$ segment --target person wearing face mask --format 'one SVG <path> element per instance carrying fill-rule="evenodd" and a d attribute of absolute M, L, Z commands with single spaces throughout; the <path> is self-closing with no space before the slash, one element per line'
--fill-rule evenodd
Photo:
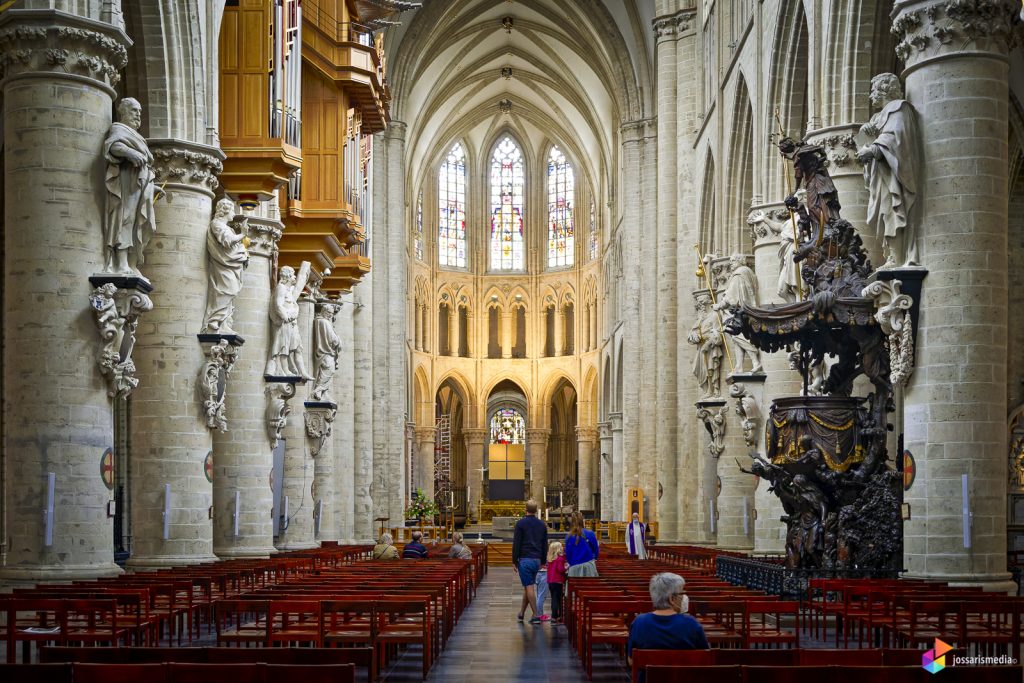
<path fill-rule="evenodd" d="M 627 660 L 632 664 L 632 649 L 706 649 L 710 647 L 702 626 L 695 618 L 685 613 L 688 609 L 688 598 L 684 593 L 685 580 L 679 575 L 669 572 L 656 574 L 650 579 L 649 590 L 654 608 L 653 612 L 638 615 L 632 623 L 627 648 Z"/>

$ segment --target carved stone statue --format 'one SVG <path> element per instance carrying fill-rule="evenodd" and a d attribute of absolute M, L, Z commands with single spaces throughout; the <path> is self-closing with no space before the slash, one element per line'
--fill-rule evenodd
<path fill-rule="evenodd" d="M 717 304 L 713 306 L 714 310 L 725 310 L 737 309 L 744 305 L 755 308 L 758 304 L 757 281 L 754 271 L 746 265 L 746 255 L 736 253 L 730 257 L 729 273 L 725 288 Z M 736 365 L 734 372 L 743 372 L 746 357 L 751 360 L 751 373 L 763 373 L 760 351 L 748 341 L 738 336 L 728 335 Z"/>
<path fill-rule="evenodd" d="M 920 170 L 919 136 L 914 108 L 903 97 L 902 85 L 894 74 L 884 73 L 872 78 L 870 98 L 872 106 L 880 109 L 860 130 L 860 138 L 867 142 L 857 150 L 857 158 L 864 166 L 864 177 L 869 193 L 867 224 L 882 238 L 886 267 L 917 263 L 915 212 Z"/>
<path fill-rule="evenodd" d="M 141 125 L 141 104 L 133 98 L 124 98 L 117 103 L 118 122 L 113 123 L 103 144 L 103 155 L 108 164 L 105 177 L 105 185 L 107 192 L 105 219 L 103 230 L 105 253 L 104 272 L 121 275 L 140 275 L 136 267 L 144 262 L 144 250 L 155 231 L 154 204 L 156 191 L 152 155 L 145 139 L 138 131 Z"/>
<path fill-rule="evenodd" d="M 248 262 L 244 224 L 242 232 L 236 232 L 229 223 L 234 212 L 234 203 L 225 197 L 217 203 L 207 236 L 207 267 L 208 285 L 206 311 L 204 319 L 204 333 L 233 334 L 234 299 L 242 288 L 242 272 Z"/>
<path fill-rule="evenodd" d="M 341 341 L 334 328 L 335 321 L 339 305 L 331 303 L 318 305 L 314 325 L 313 334 L 315 381 L 314 386 L 311 392 L 311 400 L 335 402 L 330 394 L 332 379 L 336 371 L 337 358 L 341 349 Z"/>
<path fill-rule="evenodd" d="M 778 236 L 780 242 L 778 250 L 778 254 L 780 265 L 776 294 L 785 301 L 790 302 L 797 301 L 799 297 L 800 286 L 798 281 L 799 273 L 798 267 L 794 265 L 793 258 L 795 247 L 794 223 L 785 212 L 776 213 L 758 210 L 749 217 L 747 221 L 748 225 L 755 228 L 761 224 L 769 232 Z M 786 217 L 781 218 L 779 213 Z"/>
<path fill-rule="evenodd" d="M 312 379 L 306 372 L 298 320 L 299 309 L 297 300 L 305 286 L 309 276 L 310 262 L 302 262 L 298 276 L 290 266 L 285 266 L 280 269 L 279 277 L 270 306 L 271 334 L 270 354 L 266 367 L 265 374 L 271 376 L 297 376 L 308 380 Z"/>
<path fill-rule="evenodd" d="M 755 397 L 750 394 L 742 384 L 737 383 L 730 386 L 729 392 L 730 396 L 736 399 L 736 413 L 741 419 L 741 425 L 746 445 L 751 448 L 756 447 L 759 436 L 758 422 L 761 416 L 760 407 Z"/>
<path fill-rule="evenodd" d="M 721 406 L 717 411 L 712 409 L 704 408 L 697 409 L 697 418 L 702 421 L 709 436 L 708 447 L 708 451 L 711 456 L 716 459 L 720 457 L 725 448 L 724 441 L 726 422 L 727 406 Z"/>
<path fill-rule="evenodd" d="M 721 397 L 721 367 L 724 341 L 722 329 L 717 316 L 713 310 L 710 296 L 706 294 L 699 294 L 696 300 L 697 310 L 697 319 L 686 341 L 697 346 L 692 368 L 702 390 L 702 399 Z"/>
<path fill-rule="evenodd" d="M 99 361 L 101 372 L 108 380 L 108 397 L 127 397 L 138 384 L 132 354 L 136 340 L 135 335 L 140 314 L 152 310 L 153 304 L 145 292 L 134 289 L 121 289 L 109 281 L 93 289 L 89 299 L 103 343 Z"/>

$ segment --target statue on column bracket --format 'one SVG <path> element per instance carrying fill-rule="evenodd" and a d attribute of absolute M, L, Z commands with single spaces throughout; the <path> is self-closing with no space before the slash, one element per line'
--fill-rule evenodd
<path fill-rule="evenodd" d="M 312 408 L 307 404 L 304 416 L 305 427 L 307 436 L 312 440 L 313 444 L 310 451 L 311 456 L 317 457 L 332 434 L 332 426 L 337 412 L 337 408 L 322 407 Z"/>
<path fill-rule="evenodd" d="M 877 308 L 875 318 L 883 333 L 887 335 L 892 385 L 897 386 L 905 386 L 914 369 L 914 345 L 911 312 L 913 302 L 910 296 L 901 292 L 901 280 L 875 280 L 862 291 L 862 297 L 873 299 Z"/>
<path fill-rule="evenodd" d="M 733 310 L 743 306 L 756 307 L 758 303 L 756 275 L 752 269 L 746 265 L 746 255 L 735 253 L 730 258 L 729 273 L 725 288 L 718 301 L 712 308 L 717 311 L 724 309 Z M 727 338 L 732 344 L 735 366 L 732 374 L 743 373 L 746 357 L 751 360 L 751 374 L 763 373 L 760 351 L 751 343 L 741 337 L 729 334 Z"/>
<path fill-rule="evenodd" d="M 686 341 L 698 347 L 692 366 L 694 374 L 702 390 L 702 399 L 721 397 L 721 367 L 724 342 L 722 329 L 717 316 L 711 308 L 712 303 L 709 294 L 701 293 L 696 298 L 697 318 Z"/>
<path fill-rule="evenodd" d="M 225 339 L 220 339 L 217 343 L 210 346 L 207 355 L 208 359 L 203 368 L 200 388 L 206 420 L 207 428 L 227 432 L 227 424 L 225 404 L 226 388 L 226 383 L 237 357 L 237 347 Z"/>
<path fill-rule="evenodd" d="M 918 148 L 920 141 L 914 109 L 904 97 L 902 87 L 897 76 L 891 73 L 883 73 L 874 77 L 871 82 L 870 99 L 872 106 L 880 109 L 860 130 L 858 138 L 863 143 L 857 152 L 857 159 L 864 167 L 864 179 L 869 192 L 867 223 L 882 240 L 885 260 L 884 269 L 905 265 L 917 265 L 916 218 L 915 208 L 919 181 L 921 155 Z"/>
<path fill-rule="evenodd" d="M 724 450 L 724 437 L 726 426 L 726 421 L 727 407 L 723 405 L 717 411 L 704 407 L 699 408 L 697 412 L 697 418 L 702 421 L 709 435 L 708 451 L 713 458 L 718 459 Z"/>
<path fill-rule="evenodd" d="M 268 399 L 266 413 L 268 433 L 272 448 L 276 446 L 286 425 L 290 409 L 288 402 L 296 394 L 296 384 L 287 382 L 273 382 L 267 384 L 265 391 Z"/>
<path fill-rule="evenodd" d="M 128 276 L 141 276 L 137 269 L 144 261 L 144 250 L 156 229 L 153 204 L 160 192 L 155 186 L 154 158 L 144 137 L 138 132 L 142 119 L 140 103 L 133 98 L 124 98 L 117 103 L 118 122 L 113 123 L 103 144 L 103 157 L 108 163 L 105 177 L 106 207 L 103 231 L 105 256 L 103 273 Z"/>
<path fill-rule="evenodd" d="M 765 237 L 770 233 L 778 236 L 780 242 L 778 250 L 778 254 L 780 265 L 776 294 L 787 302 L 793 302 L 798 300 L 800 287 L 798 269 L 794 264 L 793 258 L 795 245 L 794 221 L 790 219 L 785 211 L 766 212 L 759 209 L 748 218 L 747 224 L 753 228 L 756 234 L 763 233 Z M 759 232 L 758 226 L 764 226 Z"/>
<path fill-rule="evenodd" d="M 247 218 L 239 223 L 240 230 L 236 231 L 232 225 L 234 205 L 230 199 L 222 198 L 216 205 L 207 236 L 207 262 L 208 290 L 203 332 L 215 334 L 233 334 L 234 299 L 242 288 L 242 272 L 248 263 L 248 240 L 246 236 Z"/>
<path fill-rule="evenodd" d="M 337 359 L 341 349 L 341 341 L 334 328 L 335 320 L 341 304 L 333 303 L 323 303 L 317 305 L 313 331 L 315 382 L 309 398 L 313 401 L 335 402 L 330 393 L 331 383 L 336 371 Z"/>
<path fill-rule="evenodd" d="M 313 379 L 306 373 L 300 332 L 298 326 L 299 309 L 297 300 L 308 280 L 310 271 L 310 262 L 303 261 L 298 276 L 292 267 L 286 265 L 280 269 L 279 278 L 273 294 L 270 308 L 271 332 L 270 356 L 266 365 L 265 375 L 269 377 L 298 377 L 304 380 Z"/>
<path fill-rule="evenodd" d="M 746 389 L 742 384 L 734 383 L 729 388 L 730 396 L 736 399 L 736 414 L 741 418 L 741 425 L 746 445 L 751 448 L 756 448 L 759 432 L 758 423 L 761 416 L 761 411 L 758 402 Z"/>
<path fill-rule="evenodd" d="M 102 374 L 108 379 L 108 397 L 127 397 L 138 384 L 132 357 L 139 315 L 152 309 L 153 303 L 146 293 L 135 289 L 119 288 L 112 282 L 106 282 L 96 287 L 90 296 L 90 300 L 104 345 L 101 352 L 99 364 Z"/>

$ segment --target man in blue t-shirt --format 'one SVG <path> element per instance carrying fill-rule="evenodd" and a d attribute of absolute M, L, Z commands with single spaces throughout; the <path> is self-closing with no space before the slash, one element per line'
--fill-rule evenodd
<path fill-rule="evenodd" d="M 419 530 L 412 533 L 412 541 L 404 546 L 402 554 L 402 559 L 425 559 L 429 556 L 426 548 L 422 543 L 422 534 Z"/>
<path fill-rule="evenodd" d="M 706 649 L 710 647 L 702 626 L 694 617 L 684 613 L 688 608 L 688 600 L 683 591 L 686 581 L 676 573 L 658 573 L 652 577 L 649 584 L 649 590 L 654 608 L 653 612 L 638 615 L 632 623 L 627 648 L 627 659 L 632 664 L 632 649 Z M 645 672 L 640 672 L 640 682 L 645 682 Z"/>
<path fill-rule="evenodd" d="M 513 567 L 520 579 L 523 589 L 523 597 L 517 619 L 523 621 L 527 606 L 531 607 L 533 615 L 530 620 L 531 624 L 542 624 L 538 612 L 535 581 L 540 567 L 546 563 L 546 553 L 548 544 L 546 524 L 537 518 L 538 504 L 531 500 L 526 503 L 526 515 L 515 524 L 512 553 Z"/>

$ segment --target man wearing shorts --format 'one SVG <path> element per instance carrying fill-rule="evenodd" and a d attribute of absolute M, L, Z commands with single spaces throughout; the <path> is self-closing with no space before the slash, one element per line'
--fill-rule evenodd
<path fill-rule="evenodd" d="M 548 545 L 547 534 L 547 525 L 537 518 L 538 504 L 531 500 L 526 503 L 526 515 L 515 524 L 512 554 L 513 566 L 523 586 L 523 596 L 520 610 L 517 617 L 520 622 L 524 620 L 526 608 L 529 604 L 533 614 L 530 620 L 531 624 L 542 624 L 538 613 L 535 581 L 540 567 L 545 563 L 546 551 Z"/>

